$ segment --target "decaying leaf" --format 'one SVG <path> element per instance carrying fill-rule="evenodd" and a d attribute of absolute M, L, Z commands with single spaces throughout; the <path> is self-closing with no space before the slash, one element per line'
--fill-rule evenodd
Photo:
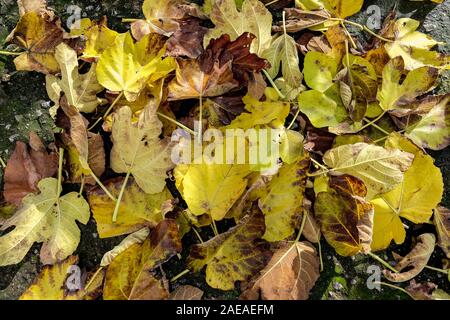
<path fill-rule="evenodd" d="M 116 203 L 99 187 L 94 188 L 88 192 L 88 200 L 95 220 L 97 224 L 97 228 L 100 238 L 108 238 L 130 233 L 138 230 L 144 227 L 154 227 L 164 219 L 163 207 L 166 201 L 173 199 L 170 193 L 165 187 L 162 192 L 154 194 L 146 194 L 136 183 L 131 177 L 127 183 L 118 210 L 117 221 L 112 222 L 113 214 Z M 118 197 L 124 182 L 124 178 L 116 178 L 103 183 L 113 196 Z"/>
<path fill-rule="evenodd" d="M 415 300 L 450 300 L 450 295 L 444 291 L 438 288 L 436 284 L 429 282 L 421 283 L 417 283 L 414 279 L 410 281 L 409 286 L 405 288 L 409 295 Z"/>
<path fill-rule="evenodd" d="M 376 195 L 391 190 L 401 182 L 403 178 L 403 174 L 411 165 L 414 157 L 412 154 L 395 149 L 388 149 L 364 143 L 355 143 L 357 144 L 345 145 L 327 151 L 323 158 L 326 165 L 331 168 L 332 174 L 347 174 L 352 175 L 362 180 L 365 184 L 367 188 L 367 198 L 371 199 Z"/>
<path fill-rule="evenodd" d="M 435 46 L 439 43 L 430 36 L 417 31 L 416 31 L 421 23 L 416 20 L 408 18 L 403 18 L 397 20 L 392 26 L 392 30 L 388 30 L 393 36 L 395 42 L 387 42 L 384 46 L 389 56 L 393 59 L 401 55 L 405 62 L 405 68 L 408 70 L 413 70 L 424 66 L 443 67 L 449 67 L 450 60 L 448 56 L 431 50 Z"/>
<path fill-rule="evenodd" d="M 438 244 L 450 260 L 450 210 L 444 207 L 439 206 L 434 209 L 434 223 L 436 227 L 438 238 Z"/>
<path fill-rule="evenodd" d="M 12 204 L 19 205 L 24 197 L 28 194 L 38 190 L 37 185 L 39 181 L 45 178 L 54 176 L 58 168 L 58 156 L 55 152 L 48 153 L 45 147 L 38 136 L 34 133 L 30 133 L 30 147 L 28 148 L 26 144 L 20 141 L 16 142 L 16 146 L 13 153 L 6 166 L 4 174 L 4 187 L 3 194 L 5 201 Z"/>
<path fill-rule="evenodd" d="M 62 43 L 56 47 L 55 53 L 55 57 L 58 62 L 61 72 L 61 79 L 51 75 L 47 75 L 46 80 L 46 84 L 47 92 L 50 98 L 58 108 L 61 94 L 63 92 L 68 100 L 69 105 L 76 107 L 81 112 L 89 113 L 95 111 L 97 107 L 102 104 L 104 100 L 95 96 L 104 89 L 98 82 L 96 76 L 96 67 L 95 63 L 86 74 L 79 74 L 78 69 L 78 61 L 76 52 L 66 44 Z"/>
<path fill-rule="evenodd" d="M 287 32 L 294 33 L 319 25 L 331 18 L 330 14 L 326 10 L 306 11 L 295 8 L 287 8 L 284 10 L 286 13 L 286 25 L 285 27 Z M 284 28 L 282 24 L 271 29 L 276 32 L 283 32 Z"/>
<path fill-rule="evenodd" d="M 45 178 L 38 183 L 39 194 L 30 194 L 22 200 L 22 205 L 13 217 L 7 220 L 0 230 L 4 231 L 15 225 L 13 230 L 0 237 L 0 266 L 16 264 L 21 261 L 35 242 L 43 242 L 40 255 L 43 264 L 52 264 L 65 259 L 75 251 L 80 240 L 80 231 L 76 221 L 86 224 L 90 215 L 88 203 L 75 191 L 61 196 L 61 187 L 55 178 Z"/>
<path fill-rule="evenodd" d="M 393 148 L 407 152 L 414 155 L 414 160 L 411 166 L 404 174 L 403 181 L 392 190 L 371 201 L 375 209 L 373 242 L 372 243 L 372 250 L 382 250 L 389 246 L 392 239 L 398 244 L 404 243 L 405 235 L 405 231 L 400 217 L 405 218 L 415 223 L 425 223 L 430 220 L 433 210 L 439 203 L 442 197 L 443 191 L 443 179 L 440 170 L 435 166 L 432 158 L 407 139 L 397 134 L 392 134 L 386 142 L 386 147 Z"/>
<path fill-rule="evenodd" d="M 19 8 L 19 14 L 21 17 L 30 12 L 35 12 L 41 15 L 46 15 L 50 16 L 54 13 L 53 12 L 47 8 L 47 0 L 17 0 L 17 4 Z"/>
<path fill-rule="evenodd" d="M 97 272 L 90 274 L 80 274 L 78 266 L 78 257 L 71 256 L 63 261 L 50 266 L 45 266 L 32 285 L 21 295 L 20 300 L 92 300 L 96 299 L 101 295 L 104 276 L 104 272 L 101 268 Z"/>
<path fill-rule="evenodd" d="M 181 242 L 179 238 L 178 227 L 174 220 L 163 220 L 155 229 L 151 230 L 149 237 L 142 244 L 135 243 L 115 257 L 109 265 L 106 274 L 103 298 L 106 300 L 159 300 L 168 298 L 169 293 L 162 280 L 157 277 L 154 269 L 181 251 Z"/>
<path fill-rule="evenodd" d="M 374 212 L 373 207 L 370 203 L 364 200 L 367 190 L 361 180 L 348 175 L 331 177 L 328 192 L 320 192 L 317 196 L 314 206 L 315 215 L 319 222 L 323 234 L 328 243 L 335 248 L 336 252 L 343 256 L 350 256 L 355 255 L 361 252 L 365 253 L 370 252 L 370 247 L 372 240 L 373 216 Z"/>
<path fill-rule="evenodd" d="M 15 44 L 27 50 L 16 58 L 14 62 L 17 70 L 30 71 L 37 71 L 46 74 L 56 74 L 59 70 L 59 65 L 54 56 L 56 47 L 63 42 L 64 31 L 61 27 L 61 23 L 59 18 L 42 15 L 32 10 L 21 17 L 15 29 L 9 38 Z"/>
<path fill-rule="evenodd" d="M 420 273 L 424 268 L 427 264 L 430 257 L 434 250 L 436 239 L 434 235 L 429 233 L 425 233 L 417 237 L 417 242 L 413 249 L 404 257 L 399 257 L 399 261 L 397 263 L 394 267 L 400 273 L 395 273 L 389 270 L 383 270 L 384 276 L 389 280 L 393 282 L 400 282 L 409 281 Z M 409 269 L 403 272 L 401 271 L 405 269 Z"/>
<path fill-rule="evenodd" d="M 201 300 L 202 297 L 204 292 L 200 289 L 196 287 L 188 285 L 184 285 L 177 288 L 172 292 L 171 293 L 169 297 L 169 300 Z"/>
<path fill-rule="evenodd" d="M 228 34 L 233 41 L 245 32 L 256 35 L 257 39 L 251 46 L 251 52 L 260 56 L 270 45 L 271 40 L 272 16 L 268 9 L 259 0 L 244 0 L 240 12 L 236 6 L 235 0 L 216 0 L 211 12 L 210 19 L 215 24 L 215 29 L 210 29 L 205 37 L 204 42 L 205 48 L 211 39 L 219 38 L 222 34 Z"/>
<path fill-rule="evenodd" d="M 132 113 L 129 107 L 125 106 L 118 110 L 113 118 L 112 139 L 114 144 L 111 154 L 111 166 L 114 171 L 118 173 L 126 173 L 130 172 L 141 189 L 145 192 L 151 194 L 159 193 L 164 189 L 167 173 L 173 166 L 170 156 L 171 149 L 170 144 L 166 139 L 160 140 L 159 135 L 161 134 L 162 124 L 159 120 L 156 114 L 156 107 L 152 101 L 140 115 L 137 122 L 132 122 Z"/>
<path fill-rule="evenodd" d="M 246 290 L 242 293 L 241 298 L 246 299 L 256 300 L 260 298 L 263 300 L 304 300 L 308 299 L 310 291 L 319 277 L 319 259 L 313 246 L 307 242 L 279 242 L 276 247 L 275 252 L 268 264 L 259 274 L 255 279 L 251 281 Z"/>
<path fill-rule="evenodd" d="M 264 216 L 259 210 L 254 208 L 253 212 L 242 219 L 237 226 L 224 233 L 221 234 L 204 243 L 192 246 L 188 260 L 188 264 L 193 271 L 197 272 L 201 270 L 206 266 L 206 281 L 211 287 L 223 290 L 230 290 L 234 289 L 236 281 L 246 281 L 253 275 L 264 267 L 271 255 L 263 243 L 258 241 L 265 232 L 264 221 Z"/>
<path fill-rule="evenodd" d="M 272 179 L 265 188 L 261 188 L 258 193 L 259 199 L 258 204 L 265 217 L 266 230 L 263 239 L 272 242 L 283 240 L 290 236 L 294 233 L 296 222 L 301 212 L 304 191 L 306 180 L 306 176 L 309 166 L 309 159 L 304 159 L 290 165 L 285 164 Z"/>
<path fill-rule="evenodd" d="M 203 53 L 203 39 L 208 29 L 202 26 L 201 26 L 199 20 L 191 20 L 180 22 L 181 26 L 167 41 L 167 54 L 176 57 L 185 56 L 189 58 L 195 59 Z"/>

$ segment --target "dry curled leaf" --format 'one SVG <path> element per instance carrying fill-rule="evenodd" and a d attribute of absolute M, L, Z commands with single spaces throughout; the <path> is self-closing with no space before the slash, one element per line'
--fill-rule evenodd
<path fill-rule="evenodd" d="M 412 250 L 405 257 L 401 257 L 397 255 L 397 264 L 393 267 L 400 273 L 395 273 L 389 270 L 383 270 L 384 276 L 389 280 L 393 282 L 404 282 L 410 280 L 416 276 L 424 269 L 428 262 L 434 250 L 436 239 L 434 235 L 429 233 L 425 233 L 417 237 L 417 242 Z M 406 272 L 402 270 L 407 269 Z"/>
<path fill-rule="evenodd" d="M 25 143 L 18 141 L 14 151 L 9 160 L 5 169 L 3 196 L 8 203 L 19 205 L 24 197 L 28 194 L 37 191 L 37 185 L 39 181 L 45 178 L 54 176 L 58 168 L 58 155 L 54 152 L 48 152 L 38 136 L 34 133 L 30 133 L 30 146 L 28 147 Z"/>

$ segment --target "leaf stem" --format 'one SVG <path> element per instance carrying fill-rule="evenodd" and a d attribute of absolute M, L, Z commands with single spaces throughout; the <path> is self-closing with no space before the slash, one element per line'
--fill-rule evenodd
<path fill-rule="evenodd" d="M 309 212 L 305 210 L 303 213 L 302 221 L 301 224 L 298 234 L 296 238 L 295 243 L 299 241 L 305 225 L 306 223 L 308 213 Z"/>
<path fill-rule="evenodd" d="M 295 123 L 296 120 L 300 113 L 300 108 L 298 105 L 298 109 L 293 119 L 287 128 L 287 130 L 291 130 L 291 129 Z"/>
<path fill-rule="evenodd" d="M 95 174 L 94 174 L 91 169 L 91 173 L 90 174 L 103 191 L 106 193 L 109 198 L 115 202 L 117 200 L 103 184 Z"/>
<path fill-rule="evenodd" d="M 202 95 L 200 95 L 199 100 L 199 109 L 200 107 L 199 114 L 199 128 L 198 137 L 197 135 L 198 141 L 197 141 L 200 146 L 202 142 L 203 128 L 203 100 Z"/>
<path fill-rule="evenodd" d="M 323 272 L 324 268 L 322 253 L 322 251 L 321 242 L 319 238 L 318 244 L 319 252 L 320 268 L 320 272 Z"/>
<path fill-rule="evenodd" d="M 339 18 L 330 18 L 327 20 L 332 21 L 338 21 L 341 23 L 343 23 L 351 25 L 356 27 L 363 31 L 365 31 L 372 35 L 373 36 L 385 42 L 394 42 L 394 41 L 383 37 L 377 34 L 366 26 L 355 22 Z"/>
<path fill-rule="evenodd" d="M 57 188 L 57 192 L 58 200 L 62 189 L 62 174 L 63 166 L 64 154 L 64 150 L 63 148 L 59 148 L 59 153 L 58 172 L 58 179 Z"/>
<path fill-rule="evenodd" d="M 0 163 L 2 167 L 2 168 L 6 168 L 6 164 L 2 158 L 0 156 Z"/>
<path fill-rule="evenodd" d="M 381 114 L 381 115 L 367 123 L 356 132 L 360 132 L 365 129 L 379 121 L 386 113 L 386 111 Z M 366 122 L 368 119 L 366 120 L 365 118 Z"/>
<path fill-rule="evenodd" d="M 390 135 L 391 134 L 373 122 L 366 118 L 362 119 L 371 126 L 375 128 L 386 135 Z"/>
<path fill-rule="evenodd" d="M 446 269 L 448 270 L 444 269 L 437 268 L 430 266 L 426 265 L 425 268 L 438 272 L 446 274 L 449 274 L 450 270 L 450 269 Z"/>
<path fill-rule="evenodd" d="M 397 270 L 388 263 L 382 259 L 378 256 L 372 253 L 372 252 L 365 253 L 380 263 L 384 266 L 389 269 L 395 273 L 396 273 L 400 272 Z"/>
<path fill-rule="evenodd" d="M 355 50 L 357 47 L 357 46 L 352 37 L 345 24 L 344 25 L 344 21 L 340 21 L 341 26 L 342 26 L 347 37 L 350 41 L 352 45 L 352 46 Z"/>
<path fill-rule="evenodd" d="M 110 106 L 102 117 L 98 118 L 96 122 L 88 129 L 88 131 L 92 130 L 95 126 L 99 124 L 102 119 L 105 120 L 110 113 L 113 109 L 115 106 L 123 96 L 124 95 L 123 90 L 116 98 Z"/>
<path fill-rule="evenodd" d="M 316 160 L 312 158 L 311 157 L 311 161 L 315 164 L 320 168 L 325 171 L 329 171 L 329 169 L 323 165 L 321 164 Z"/>
<path fill-rule="evenodd" d="M 81 176 L 81 187 L 80 185 L 79 195 L 81 196 L 83 192 L 85 184 L 85 178 L 84 174 L 82 175 Z"/>
<path fill-rule="evenodd" d="M 396 286 L 392 284 L 384 282 L 382 282 L 376 281 L 378 282 L 374 282 L 374 284 L 379 284 L 392 288 L 399 290 L 405 293 L 409 296 L 414 299 L 409 292 L 402 288 L 398 286 Z"/>
<path fill-rule="evenodd" d="M 123 18 L 122 21 L 122 23 L 130 23 L 138 21 L 140 19 L 132 18 Z"/>
<path fill-rule="evenodd" d="M 131 166 L 128 171 L 121 187 L 121 189 L 118 197 L 116 203 L 115 208 L 113 214 L 112 221 L 114 224 L 117 220 L 117 217 L 121 201 L 125 190 L 130 176 L 131 174 L 131 170 L 132 166 Z"/>
<path fill-rule="evenodd" d="M 273 80 L 265 69 L 261 70 L 269 81 L 270 83 L 277 93 L 282 100 L 286 99 L 286 98 L 281 92 L 274 82 Z"/>
<path fill-rule="evenodd" d="M 212 222 L 211 226 L 213 231 L 215 235 L 216 236 L 220 235 L 219 234 L 215 221 L 211 216 Z"/>
<path fill-rule="evenodd" d="M 158 115 L 163 118 L 171 122 L 195 136 L 197 135 L 197 133 L 191 129 L 179 122 L 178 121 L 171 118 L 167 116 L 160 112 L 157 112 L 157 116 Z"/>
<path fill-rule="evenodd" d="M 197 237 L 200 242 L 201 243 L 203 243 L 204 242 L 200 234 L 196 229 L 196 228 L 192 226 L 192 230 L 193 230 Z"/>
<path fill-rule="evenodd" d="M 99 267 L 97 270 L 86 285 L 85 285 L 84 289 L 85 293 L 92 284 L 95 280 L 95 279 L 99 273 L 103 270 L 103 267 Z"/>
<path fill-rule="evenodd" d="M 15 52 L 0 50 L 0 55 L 13 56 L 18 56 L 22 54 L 23 53 L 25 52 Z"/>
<path fill-rule="evenodd" d="M 181 272 L 178 275 L 174 276 L 171 280 L 170 278 L 170 282 L 174 282 L 185 275 L 191 271 L 189 269 L 185 269 L 185 270 Z"/>

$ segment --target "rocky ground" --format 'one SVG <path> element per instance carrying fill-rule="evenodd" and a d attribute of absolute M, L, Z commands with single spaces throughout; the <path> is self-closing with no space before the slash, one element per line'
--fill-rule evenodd
<path fill-rule="evenodd" d="M 48 111 L 50 104 L 45 91 L 44 77 L 36 73 L 15 72 L 11 59 L 0 56 L 0 157 L 6 161 L 9 157 L 16 140 L 27 141 L 28 131 L 35 131 L 49 143 L 52 138 L 53 122 L 49 116 Z M 367 269 L 373 262 L 362 256 L 353 259 L 339 257 L 324 241 L 322 248 L 325 269 L 312 293 L 311 299 L 408 299 L 401 291 L 385 288 L 380 291 L 367 289 L 366 282 L 368 276 Z M 122 18 L 135 18 L 141 16 L 141 1 L 99 0 L 49 0 L 49 4 L 61 17 L 64 24 L 71 14 L 68 9 L 71 4 L 81 7 L 83 16 L 94 18 L 107 15 L 111 26 L 118 31 L 126 31 L 126 26 L 120 23 Z M 450 0 L 438 5 L 427 2 L 412 2 L 405 0 L 399 0 L 398 7 L 399 16 L 417 19 L 423 22 L 421 31 L 428 33 L 434 38 L 448 44 L 439 46 L 441 51 L 450 53 Z M 35 245 L 31 250 L 23 262 L 16 266 L 0 268 L 0 299 L 16 299 L 30 284 L 41 268 L 38 257 L 39 246 Z M 103 254 L 120 241 L 120 239 L 99 240 L 92 220 L 88 225 L 82 227 L 82 239 L 77 253 L 80 257 L 81 265 L 87 270 L 93 270 L 98 264 Z M 8 34 L 16 24 L 18 17 L 17 7 L 14 0 L 0 0 L 0 48 Z M 235 299 L 238 295 L 237 290 L 225 293 L 209 289 L 200 274 L 186 276 L 177 282 L 181 284 L 193 284 L 205 290 L 205 298 Z M 443 205 L 450 206 L 450 190 L 448 182 L 450 174 L 450 148 L 432 153 L 447 182 Z M 374 13 L 368 8 L 376 3 L 383 18 L 396 1 L 388 0 L 366 0 L 363 10 L 352 19 L 365 24 Z M 448 292 L 450 291 L 449 282 L 440 274 L 425 270 L 417 280 L 432 281 Z M 439 92 L 450 92 L 450 72 L 443 77 Z M 171 269 L 165 270 L 169 277 L 181 272 L 182 264 L 172 263 Z M 402 246 L 393 249 L 401 253 L 408 252 L 411 242 L 410 237 Z M 444 257 L 436 252 L 431 261 L 438 263 Z M 390 255 L 381 253 L 384 259 L 389 260 Z M 184 239 L 187 243 L 193 239 Z M 0 169 L 0 180 L 3 173 Z"/>

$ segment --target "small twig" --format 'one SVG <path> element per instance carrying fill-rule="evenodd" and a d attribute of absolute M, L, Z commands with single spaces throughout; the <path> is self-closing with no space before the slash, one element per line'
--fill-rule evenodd
<path fill-rule="evenodd" d="M 132 23 L 137 21 L 140 19 L 132 18 L 123 18 L 122 21 L 122 23 Z"/>
<path fill-rule="evenodd" d="M 211 226 L 213 231 L 215 235 L 216 236 L 220 235 L 219 234 L 215 221 L 211 216 L 212 223 Z"/>
<path fill-rule="evenodd" d="M 81 184 L 79 192 L 80 197 L 81 196 L 83 192 L 85 184 L 85 178 L 84 173 L 81 177 Z"/>
<path fill-rule="evenodd" d="M 59 197 L 62 190 L 62 174 L 63 166 L 64 154 L 64 150 L 63 148 L 59 148 L 59 154 L 58 177 L 57 192 L 57 196 Z"/>
<path fill-rule="evenodd" d="M 357 133 L 360 132 L 365 129 L 379 121 L 386 113 L 387 112 L 383 112 L 381 115 L 367 123 L 357 131 Z M 365 119 L 366 121 L 369 119 Z"/>
<path fill-rule="evenodd" d="M 301 111 L 300 112 L 300 107 L 298 107 L 298 109 L 293 119 L 287 128 L 287 130 L 290 130 L 293 126 L 295 123 L 295 122 Z"/>
<path fill-rule="evenodd" d="M 324 269 L 323 259 L 322 255 L 322 251 L 320 239 L 319 239 L 318 243 L 319 253 L 320 267 L 320 271 L 321 273 Z"/>
<path fill-rule="evenodd" d="M 352 45 L 352 46 L 355 50 L 357 47 L 357 46 L 352 37 L 350 33 L 345 25 L 343 21 L 340 21 L 340 23 L 344 30 L 344 32 L 347 36 L 347 37 L 350 41 Z"/>
<path fill-rule="evenodd" d="M 315 164 L 320 168 L 325 171 L 328 171 L 329 169 L 323 165 L 321 164 L 316 160 L 312 158 L 311 157 L 311 161 Z"/>

